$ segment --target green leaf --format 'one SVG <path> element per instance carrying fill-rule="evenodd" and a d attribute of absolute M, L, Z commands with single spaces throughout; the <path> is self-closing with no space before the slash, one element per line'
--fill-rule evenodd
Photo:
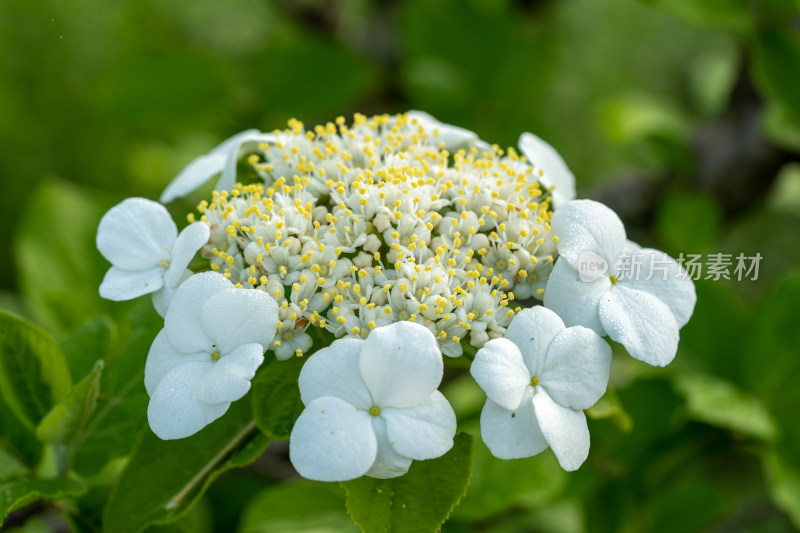
<path fill-rule="evenodd" d="M 787 454 L 777 449 L 771 448 L 762 453 L 762 460 L 770 486 L 772 497 L 778 507 L 788 514 L 795 527 L 800 528 L 800 470 Z"/>
<path fill-rule="evenodd" d="M 742 33 L 746 32 L 753 25 L 751 3 L 747 0 L 644 0 L 648 3 L 675 14 L 687 22 L 701 27 L 720 28 Z"/>
<path fill-rule="evenodd" d="M 141 390 L 132 391 L 120 396 L 105 397 L 100 400 L 97 410 L 87 429 L 85 438 L 78 443 L 72 457 L 72 466 L 80 475 L 87 476 L 97 474 L 109 461 L 128 455 L 136 442 L 146 418 L 146 414 L 149 398 L 142 383 L 138 383 Z"/>
<path fill-rule="evenodd" d="M 384 532 L 399 533 L 407 532 L 420 533 L 438 531 L 466 492 L 471 477 L 473 437 L 467 434 L 458 434 L 455 439 L 453 448 L 445 455 L 437 459 L 413 462 L 408 472 L 401 477 L 390 479 L 377 479 L 365 476 L 342 484 L 347 492 L 347 508 L 351 518 L 366 533 Z"/>
<path fill-rule="evenodd" d="M 597 420 L 604 419 L 609 419 L 618 429 L 624 433 L 628 433 L 632 429 L 633 421 L 630 415 L 626 412 L 619 396 L 614 388 L 609 386 L 605 395 L 593 406 L 585 411 L 588 418 Z"/>
<path fill-rule="evenodd" d="M 796 386 L 800 378 L 800 366 L 797 361 L 800 350 L 800 331 L 797 327 L 798 303 L 800 299 L 800 271 L 773 287 L 770 295 L 757 310 L 742 348 L 744 375 L 747 379 L 748 389 L 757 392 L 780 425 L 782 441 L 796 456 L 800 458 L 800 426 L 797 422 L 797 407 L 800 403 L 800 387 Z"/>
<path fill-rule="evenodd" d="M 41 328 L 17 316 L 0 311 L 0 392 L 9 407 L 27 429 L 33 430 L 42 418 L 48 413 L 55 403 L 62 399 L 71 388 L 71 380 L 68 367 L 53 338 Z"/>
<path fill-rule="evenodd" d="M 67 443 L 73 440 L 85 427 L 96 407 L 100 390 L 100 382 L 104 366 L 104 361 L 100 360 L 95 365 L 94 369 L 69 392 L 66 397 L 53 407 L 36 428 L 36 437 L 44 442 Z"/>
<path fill-rule="evenodd" d="M 760 439 L 769 441 L 775 438 L 777 431 L 776 425 L 771 415 L 757 398 L 743 392 L 730 383 L 719 378 L 700 374 L 683 373 L 674 377 L 674 384 L 677 390 L 686 397 L 688 411 L 693 418 L 706 423 L 738 432 Z"/>
<path fill-rule="evenodd" d="M 17 225 L 14 246 L 14 257 L 22 294 L 34 318 L 56 334 L 69 330 L 88 319 L 98 315 L 108 305 L 99 297 L 98 288 L 108 265 L 96 249 L 95 239 L 97 226 L 104 210 L 104 204 L 74 185 L 59 181 L 47 181 L 38 186 L 31 194 Z"/>
<path fill-rule="evenodd" d="M 656 222 L 659 235 L 665 246 L 665 250 L 676 255 L 681 252 L 701 252 L 714 245 L 718 241 L 722 219 L 721 209 L 713 197 L 695 192 L 674 191 L 666 196 L 658 209 Z"/>
<path fill-rule="evenodd" d="M 316 117 L 330 117 L 363 101 L 375 87 L 376 69 L 367 59 L 353 52 L 332 39 L 321 39 L 313 34 L 304 34 L 275 43 L 270 52 L 253 61 L 253 72 L 257 93 L 263 102 L 282 102 L 280 119 L 287 119 L 291 116 Z M 336 79 L 337 83 L 327 84 L 324 91 L 319 90 L 320 79 Z M 279 72 L 293 72 L 292 76 L 275 76 Z M 275 105 L 266 108 L 274 113 Z M 300 69 L 296 68 L 297 64 L 305 67 Z"/>
<path fill-rule="evenodd" d="M 483 443 L 479 442 L 475 447 L 473 468 L 469 491 L 453 514 L 453 519 L 472 522 L 487 519 L 515 506 L 524 505 L 534 509 L 554 500 L 563 490 L 567 482 L 567 475 L 557 462 L 554 455 L 548 452 L 529 458 L 513 460 L 500 460 L 494 457 Z"/>
<path fill-rule="evenodd" d="M 21 477 L 29 473 L 28 467 L 16 456 L 0 445 L 0 481 Z"/>
<path fill-rule="evenodd" d="M 108 355 L 103 375 L 102 392 L 95 414 L 90 422 L 84 437 L 77 445 L 73 457 L 73 466 L 82 476 L 97 474 L 109 461 L 128 455 L 138 438 L 145 420 L 149 398 L 144 387 L 143 380 L 145 359 L 152 341 L 163 326 L 163 319 L 154 312 L 150 300 L 146 298 L 133 303 L 124 319 L 119 325 L 119 339 Z"/>
<path fill-rule="evenodd" d="M 355 525 L 349 520 L 345 511 L 345 498 L 342 490 L 335 485 L 303 481 L 293 483 L 276 485 L 265 489 L 254 496 L 245 509 L 239 529 L 239 533 L 266 533 L 270 532 L 297 533 L 312 531 L 316 533 L 341 533 L 358 531 Z"/>
<path fill-rule="evenodd" d="M 107 316 L 98 316 L 85 322 L 72 331 L 60 341 L 59 345 L 68 363 L 73 376 L 85 376 L 91 372 L 96 362 L 101 359 L 105 359 L 109 349 L 115 336 L 115 325 Z"/>
<path fill-rule="evenodd" d="M 192 47 L 179 53 L 164 50 L 157 52 L 138 52 L 115 62 L 102 72 L 92 86 L 95 91 L 92 101 L 99 111 L 107 115 L 113 120 L 127 127 L 151 129 L 157 131 L 188 125 L 196 126 L 205 123 L 216 114 L 221 106 L 225 106 L 232 86 L 229 82 L 226 65 L 210 55 L 202 54 Z"/>
<path fill-rule="evenodd" d="M 772 28 L 759 34 L 754 50 L 754 62 L 756 79 L 767 94 L 779 101 L 795 122 L 800 122 L 800 92 L 797 88 L 796 72 L 800 71 L 800 36 L 795 29 L 788 25 L 781 28 Z"/>
<path fill-rule="evenodd" d="M 679 110 L 670 107 L 667 102 L 651 97 L 645 93 L 636 92 L 607 100 L 600 108 L 601 120 L 609 139 L 620 144 L 631 144 L 653 136 L 662 136 L 672 139 L 683 140 L 688 134 L 688 123 Z"/>
<path fill-rule="evenodd" d="M 61 477 L 49 479 L 24 478 L 6 482 L 0 482 L 0 523 L 10 512 L 41 499 L 55 500 L 72 496 L 78 496 L 86 492 L 86 485 L 77 479 Z"/>
<path fill-rule="evenodd" d="M 252 382 L 253 395 L 252 400 L 254 416 L 260 430 L 272 440 L 285 440 L 289 438 L 294 423 L 304 409 L 298 386 L 298 377 L 305 358 L 294 357 L 286 361 L 280 361 L 274 360 L 263 366 Z"/>
<path fill-rule="evenodd" d="M 43 449 L 43 445 L 35 436 L 34 432 L 27 428 L 22 423 L 11 411 L 0 394 L 0 448 L 12 454 L 30 468 L 39 463 L 42 456 Z"/>
<path fill-rule="evenodd" d="M 268 440 L 258 432 L 247 401 L 234 402 L 227 414 L 192 436 L 185 439 L 166 441 L 157 438 L 147 426 L 135 445 L 127 466 L 116 483 L 104 512 L 104 530 L 119 533 L 132 533 L 140 531 L 150 524 L 162 524 L 175 521 L 189 511 L 213 480 L 223 472 L 232 468 L 244 466 L 255 460 L 266 447 Z"/>

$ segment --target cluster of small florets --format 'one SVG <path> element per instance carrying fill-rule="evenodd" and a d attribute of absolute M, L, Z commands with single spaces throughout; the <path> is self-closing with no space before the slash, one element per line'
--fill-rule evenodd
<path fill-rule="evenodd" d="M 443 353 L 450 356 L 462 355 L 462 341 L 478 349 L 491 339 L 500 337 L 519 308 L 513 300 L 540 297 L 553 263 L 557 239 L 550 230 L 550 195 L 539 183 L 533 167 L 511 149 L 506 152 L 477 140 L 449 150 L 436 131 L 427 130 L 407 115 L 366 117 L 357 114 L 350 128 L 342 118 L 307 132 L 299 121 L 291 120 L 287 130 L 275 132 L 276 142 L 262 143 L 247 161 L 265 183 L 235 186 L 230 190 L 215 191 L 212 200 L 198 205 L 201 220 L 208 223 L 211 237 L 200 253 L 210 261 L 210 266 L 240 287 L 263 289 L 278 302 L 280 319 L 272 349 L 280 360 L 305 353 L 313 343 L 306 329 L 312 326 L 324 328 L 337 336 L 356 335 L 365 338 L 373 329 L 399 321 L 411 321 L 424 325 L 434 334 Z"/>

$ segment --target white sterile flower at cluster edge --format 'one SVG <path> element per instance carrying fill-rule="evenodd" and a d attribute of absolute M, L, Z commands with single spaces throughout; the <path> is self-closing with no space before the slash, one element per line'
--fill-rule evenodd
<path fill-rule="evenodd" d="M 605 393 L 610 373 L 611 350 L 607 343 L 591 330 L 580 326 L 567 328 L 556 314 L 545 308 L 539 306 L 519 312 L 507 329 L 505 338 L 490 340 L 478 352 L 469 370 L 488 397 L 481 415 L 481 435 L 492 454 L 501 459 L 512 459 L 534 456 L 550 446 L 564 470 L 574 471 L 587 459 L 590 441 L 587 423 L 583 410 L 592 406 Z"/>
<path fill-rule="evenodd" d="M 425 460 L 441 456 L 452 447 L 456 428 L 456 417 L 449 403 L 437 389 L 443 375 L 443 362 L 434 337 L 424 326 L 409 322 L 398 322 L 391 325 L 377 328 L 364 340 L 353 338 L 340 339 L 312 355 L 302 368 L 299 379 L 301 398 L 306 407 L 293 428 L 290 441 L 290 458 L 297 471 L 306 478 L 323 481 L 344 481 L 366 475 L 379 478 L 389 478 L 404 475 L 413 460 Z"/>
<path fill-rule="evenodd" d="M 688 322 L 696 302 L 694 284 L 676 261 L 660 251 L 640 248 L 626 238 L 625 230 L 618 216 L 603 204 L 588 200 L 575 200 L 564 205 L 554 213 L 551 223 L 554 233 L 559 236 L 558 246 L 559 257 L 548 280 L 544 297 L 544 305 L 559 314 L 567 325 L 583 325 L 622 344 L 631 356 L 652 365 L 663 366 L 671 362 L 676 354 L 680 328 Z M 581 263 L 589 255 L 607 268 L 603 274 L 586 282 L 581 274 Z M 634 257 L 639 260 L 638 275 L 623 275 L 624 259 Z"/>
<path fill-rule="evenodd" d="M 416 110 L 412 110 L 407 113 L 410 120 L 416 120 L 419 125 L 430 135 L 436 140 L 444 144 L 444 147 L 449 150 L 468 147 L 472 144 L 476 145 L 478 149 L 483 150 L 491 151 L 491 146 L 487 143 L 480 140 L 477 134 L 469 130 L 456 126 L 443 123 L 431 115 L 425 112 Z"/>
<path fill-rule="evenodd" d="M 274 135 L 262 133 L 254 128 L 237 134 L 224 141 L 207 154 L 198 157 L 186 166 L 173 180 L 162 193 L 160 201 L 164 203 L 168 203 L 176 198 L 187 195 L 205 183 L 215 175 L 222 173 L 215 189 L 231 189 L 235 183 L 236 169 L 240 150 L 248 144 L 252 145 L 275 140 Z"/>
<path fill-rule="evenodd" d="M 165 325 L 152 344 L 145 366 L 145 386 L 150 397 L 148 420 L 152 431 L 162 439 L 177 439 L 192 435 L 225 413 L 232 402 L 244 396 L 250 388 L 250 381 L 263 361 L 263 354 L 275 335 L 278 316 L 276 303 L 264 291 L 236 288 L 220 274 L 207 272 L 194 275 L 183 283 L 176 292 L 165 317 Z"/>
<path fill-rule="evenodd" d="M 576 197 L 576 191 L 575 178 L 558 152 L 548 143 L 534 134 L 525 132 L 521 135 L 518 144 L 521 152 L 536 169 L 536 175 L 546 187 L 555 186 L 552 192 L 554 208 L 557 208 Z"/>
<path fill-rule="evenodd" d="M 128 300 L 153 292 L 153 304 L 163 317 L 172 295 L 177 286 L 192 273 L 186 268 L 197 251 L 209 240 L 209 227 L 203 222 L 194 222 L 178 234 L 176 226 L 166 209 L 159 203 L 142 198 L 129 198 L 110 209 L 101 219 L 96 238 L 97 249 L 112 264 L 99 288 L 100 295 L 104 298 L 116 301 Z"/>

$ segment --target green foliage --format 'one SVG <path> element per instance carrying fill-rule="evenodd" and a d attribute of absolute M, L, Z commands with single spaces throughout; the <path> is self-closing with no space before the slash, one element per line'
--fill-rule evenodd
<path fill-rule="evenodd" d="M 477 442 L 474 448 L 473 468 L 468 492 L 453 514 L 453 520 L 461 522 L 480 522 L 509 509 L 520 507 L 536 508 L 546 506 L 556 499 L 566 486 L 567 474 L 561 469 L 551 452 L 547 452 L 531 458 L 503 461 L 495 459 L 482 442 Z"/>
<path fill-rule="evenodd" d="M 210 54 L 192 53 L 166 53 L 145 51 L 125 58 L 103 73 L 97 82 L 92 100 L 100 111 L 119 123 L 128 127 L 157 130 L 187 123 L 202 124 L 215 115 L 215 109 L 224 105 L 230 97 L 230 85 L 226 66 Z"/>
<path fill-rule="evenodd" d="M 763 455 L 764 466 L 768 476 L 773 497 L 778 505 L 789 515 L 796 528 L 800 529 L 800 469 L 785 452 L 777 449 L 769 449 Z"/>
<path fill-rule="evenodd" d="M 45 442 L 65 444 L 73 440 L 84 430 L 86 425 L 96 408 L 100 389 L 100 381 L 105 363 L 101 359 L 95 366 L 91 373 L 74 386 L 70 392 L 58 403 L 51 410 L 41 421 L 36 428 L 36 437 Z"/>
<path fill-rule="evenodd" d="M 147 396 L 142 370 L 150 345 L 163 324 L 146 297 L 132 303 L 105 303 L 96 292 L 108 264 L 95 249 L 95 232 L 102 213 L 125 196 L 155 197 L 184 165 L 232 133 L 254 127 L 272 131 L 292 115 L 311 125 L 349 114 L 421 109 L 503 146 L 514 145 L 521 131 L 533 131 L 555 145 L 578 178 L 579 195 L 601 198 L 623 215 L 631 237 L 673 254 L 725 252 L 763 255 L 758 281 L 698 281 L 695 315 L 681 331 L 680 352 L 668 369 L 649 368 L 616 350 L 610 390 L 587 414 L 593 442 L 589 460 L 575 474 L 559 470 L 549 450 L 534 458 L 500 462 L 476 442 L 469 488 L 443 531 L 576 533 L 735 531 L 781 533 L 800 530 L 799 330 L 800 296 L 800 221 L 793 177 L 769 186 L 775 168 L 791 177 L 800 147 L 800 44 L 797 0 L 678 0 L 535 2 L 444 1 L 439 2 L 313 1 L 196 0 L 191 7 L 171 3 L 78 1 L 58 4 L 8 0 L 0 2 L 0 141 L 1 145 L 0 246 L 9 260 L 0 263 L 0 307 L 36 321 L 50 333 L 0 311 L 0 511 L 17 510 L 38 500 L 54 500 L 11 516 L 25 531 L 72 530 L 217 532 L 239 531 L 353 531 L 340 487 L 296 480 L 281 442 L 250 468 L 230 472 L 201 497 L 221 471 L 251 463 L 271 440 L 285 440 L 302 407 L 295 384 L 303 359 L 276 362 L 268 352 L 249 397 L 235 403 L 227 415 L 195 436 L 178 442 L 159 442 L 146 427 Z M 436 530 L 465 489 L 468 455 L 456 455 L 459 473 L 444 493 L 421 487 L 429 476 L 441 476 L 446 460 L 415 462 L 409 475 L 390 481 L 363 479 L 348 483 L 350 512 L 359 524 L 379 530 Z M 459 429 L 475 433 L 483 398 L 462 360 L 448 361 L 443 391 L 458 413 Z M 194 199 L 169 206 L 180 227 Z M 736 192 L 744 201 L 732 209 L 727 194 Z M 331 341 L 316 337 L 315 348 Z"/>
<path fill-rule="evenodd" d="M 104 305 L 98 294 L 98 288 L 105 268 L 95 246 L 94 237 L 101 215 L 108 206 L 86 195 L 73 185 L 60 181 L 49 181 L 42 184 L 31 193 L 19 223 L 15 243 L 15 259 L 22 292 L 35 318 L 54 331 L 60 333 L 96 316 Z"/>
<path fill-rule="evenodd" d="M 298 388 L 298 376 L 305 359 L 295 357 L 284 362 L 272 361 L 262 367 L 252 382 L 252 408 L 258 427 L 269 439 L 279 441 L 288 439 L 295 421 L 299 416 L 304 408 Z"/>
<path fill-rule="evenodd" d="M 73 376 L 84 376 L 93 371 L 97 361 L 106 356 L 114 340 L 116 326 L 107 316 L 100 316 L 88 320 L 66 335 L 58 344 L 68 363 Z"/>
<path fill-rule="evenodd" d="M 746 0 L 707 0 L 703 1 L 691 0 L 643 0 L 647 3 L 669 11 L 693 24 L 704 27 L 722 27 L 739 33 L 743 33 L 749 30 L 752 24 L 751 11 L 751 3 Z"/>
<path fill-rule="evenodd" d="M 70 497 L 78 496 L 87 490 L 85 484 L 78 480 L 64 477 L 60 478 L 40 479 L 25 477 L 27 478 L 18 478 L 11 481 L 3 482 L 0 494 L 0 521 L 13 511 L 42 498 L 55 500 Z"/>
<path fill-rule="evenodd" d="M 0 312 L 0 391 L 6 404 L 26 428 L 33 429 L 59 400 L 65 396 L 71 387 L 70 375 L 66 363 L 53 338 L 41 328 L 21 318 L 5 312 Z"/>
<path fill-rule="evenodd" d="M 134 447 L 127 465 L 113 489 L 104 513 L 103 523 L 106 530 L 122 533 L 142 531 L 147 525 L 171 522 L 188 512 L 214 479 L 227 470 L 248 464 L 256 459 L 265 450 L 268 440 L 257 433 L 248 402 L 236 402 L 223 417 L 190 438 L 172 441 L 164 441 L 155 436 L 149 428 L 144 428 Z"/>
<path fill-rule="evenodd" d="M 674 192 L 665 196 L 658 212 L 656 223 L 660 238 L 666 251 L 678 254 L 682 252 L 687 253 L 700 253 L 708 249 L 718 241 L 721 228 L 722 216 L 718 204 L 709 196 L 696 193 L 682 192 Z"/>
<path fill-rule="evenodd" d="M 296 533 L 311 531 L 322 533 L 336 533 L 355 532 L 359 529 L 351 522 L 343 511 L 345 504 L 344 491 L 336 485 L 302 481 L 279 485 L 275 485 L 263 490 L 253 497 L 245 510 L 239 529 L 239 533 L 264 533 L 273 532 Z"/>
<path fill-rule="evenodd" d="M 600 420 L 607 419 L 614 423 L 621 432 L 626 433 L 631 431 L 633 424 L 631 417 L 625 410 L 623 405 L 616 390 L 610 387 L 602 398 L 593 406 L 584 412 L 591 419 Z"/>
<path fill-rule="evenodd" d="M 800 68 L 800 37 L 795 28 L 787 25 L 783 27 L 769 28 L 758 35 L 755 48 L 755 61 L 757 76 L 765 91 L 778 101 L 795 122 L 800 121 L 800 93 L 797 89 L 797 80 L 795 74 Z"/>
<path fill-rule="evenodd" d="M 255 62 L 254 69 L 256 89 L 260 99 L 266 102 L 284 102 L 282 114 L 271 112 L 274 122 L 279 124 L 292 116 L 315 117 L 331 120 L 333 116 L 325 117 L 325 113 L 333 109 L 346 110 L 351 108 L 372 91 L 376 82 L 375 69 L 366 59 L 336 43 L 301 33 L 276 44 L 273 52 Z M 279 73 L 292 72 L 291 76 L 275 76 Z M 325 81 L 334 78 L 338 80 L 334 85 Z M 307 68 L 312 64 L 316 68 Z"/>
<path fill-rule="evenodd" d="M 407 532 L 436 532 L 465 494 L 469 483 L 471 473 L 473 438 L 466 434 L 458 434 L 455 439 L 454 447 L 446 454 L 438 459 L 413 462 L 407 474 L 398 478 L 381 480 L 364 476 L 358 479 L 342 483 L 347 492 L 347 510 L 353 520 L 365 533 L 386 532 L 396 533 Z"/>
<path fill-rule="evenodd" d="M 731 384 L 721 379 L 700 374 L 679 374 L 674 379 L 675 386 L 686 398 L 688 411 L 691 416 L 706 423 L 746 434 L 767 441 L 774 440 L 777 430 L 774 420 L 758 399 L 743 393 Z"/>

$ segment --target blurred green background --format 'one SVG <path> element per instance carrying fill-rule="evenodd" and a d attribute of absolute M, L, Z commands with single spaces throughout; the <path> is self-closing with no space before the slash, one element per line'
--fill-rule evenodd
<path fill-rule="evenodd" d="M 800 90 L 800 3 L 794 0 L 636 0 L 496 1 L 258 0 L 198 1 L 0 0 L 0 225 L 0 252 L 0 305 L 42 324 L 60 340 L 99 315 L 116 317 L 131 310 L 101 301 L 96 291 L 107 265 L 93 247 L 95 228 L 103 211 L 127 196 L 155 197 L 184 165 L 235 132 L 254 127 L 270 132 L 293 116 L 310 125 L 345 116 L 421 109 L 503 146 L 515 145 L 520 132 L 531 131 L 555 145 L 577 177 L 579 196 L 603 200 L 623 217 L 631 238 L 673 254 L 741 253 L 762 256 L 758 280 L 699 280 L 696 314 L 682 332 L 679 355 L 668 369 L 652 369 L 621 354 L 615 357 L 610 394 L 591 412 L 592 454 L 579 472 L 561 473 L 549 452 L 530 460 L 501 464 L 478 447 L 471 490 L 443 531 L 540 532 L 779 532 L 800 530 Z M 351 531 L 339 491 L 319 484 L 282 482 L 293 474 L 280 447 L 246 469 L 223 475 L 190 514 L 171 529 L 182 531 Z M 462 414 L 478 410 L 483 399 L 456 379 L 444 390 Z M 58 521 L 40 509 L 15 514 L 7 525 L 39 531 Z M 170 207 L 179 222 L 192 207 L 189 201 Z"/>

